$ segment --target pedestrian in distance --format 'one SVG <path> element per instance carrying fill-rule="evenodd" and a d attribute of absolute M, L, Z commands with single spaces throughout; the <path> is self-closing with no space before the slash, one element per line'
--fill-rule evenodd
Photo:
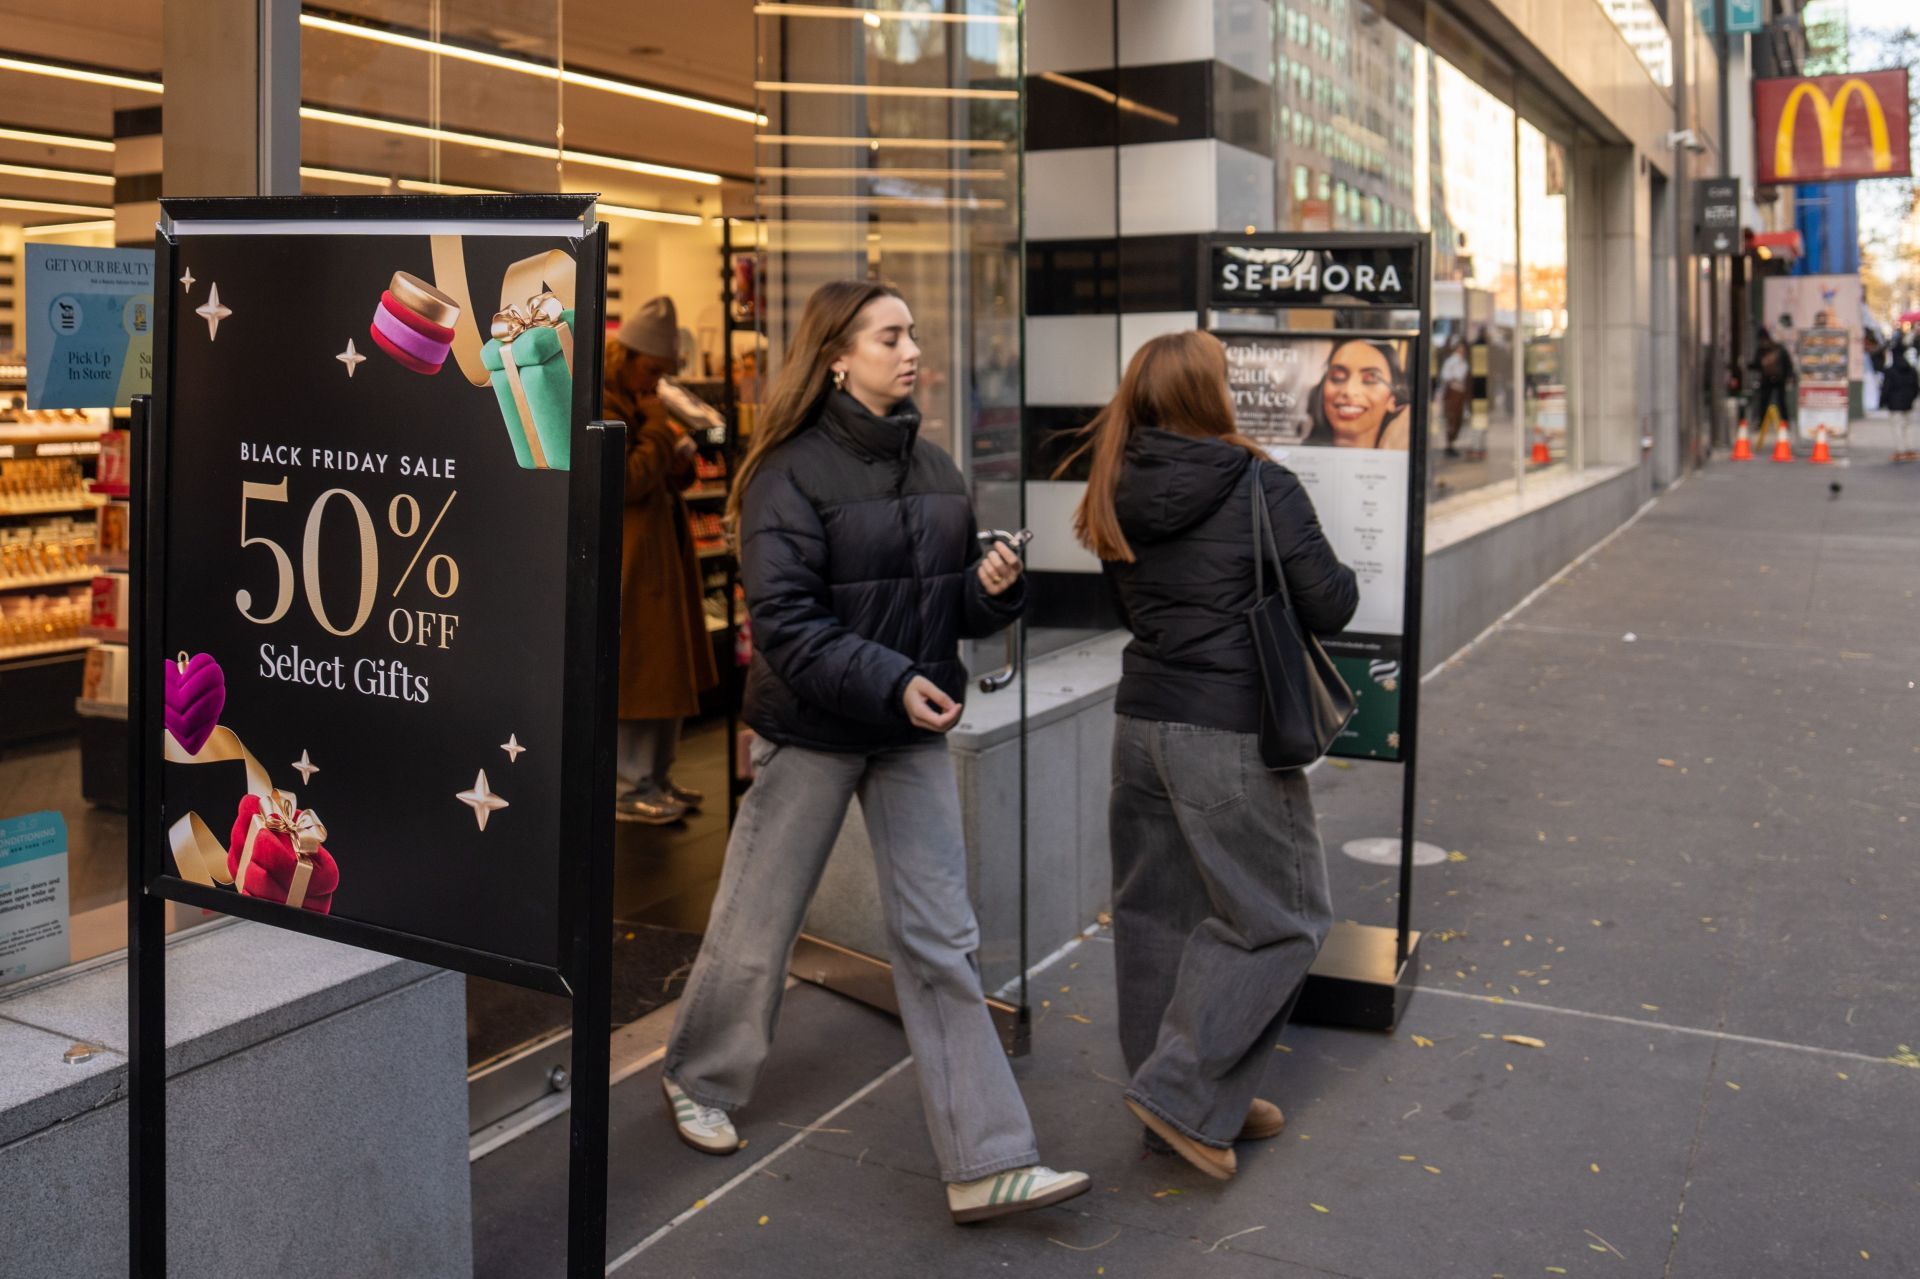
<path fill-rule="evenodd" d="M 683 718 L 698 713 L 700 693 L 718 684 L 718 671 L 705 621 L 701 572 L 683 492 L 696 482 L 697 445 L 671 418 L 660 396 L 661 380 L 678 367 L 678 321 L 673 301 L 657 296 L 630 313 L 608 345 L 603 390 L 603 412 L 628 424 L 622 536 L 616 819 L 652 825 L 671 825 L 702 806 L 704 795 L 672 778 Z"/>
<path fill-rule="evenodd" d="M 1794 375 L 1792 358 L 1785 346 L 1774 339 L 1766 328 L 1762 327 L 1759 331 L 1751 367 L 1757 372 L 1756 391 L 1751 417 L 1757 429 L 1764 430 L 1768 408 L 1776 409 L 1781 424 L 1790 424 L 1792 419 L 1789 385 Z"/>
<path fill-rule="evenodd" d="M 1891 461 L 1902 462 L 1920 460 L 1920 451 L 1915 450 L 1913 442 L 1913 412 L 1916 400 L 1920 398 L 1920 371 L 1914 362 L 1920 357 L 1920 335 L 1911 324 L 1905 324 L 1883 344 L 1869 342 L 1869 356 L 1874 368 L 1881 374 L 1880 403 L 1894 421 L 1896 442 Z"/>
<path fill-rule="evenodd" d="M 1441 385 L 1443 415 L 1445 424 L 1445 456 L 1449 458 L 1461 457 L 1457 442 L 1463 426 L 1470 399 L 1471 383 L 1471 370 L 1465 343 L 1456 339 L 1451 345 L 1440 369 L 1439 378 Z"/>
<path fill-rule="evenodd" d="M 1087 1175 L 1042 1167 L 1029 1115 L 983 999 L 957 786 L 945 735 L 959 720 L 967 678 L 957 641 L 991 636 L 1019 618 L 1026 593 L 1019 558 L 1003 541 L 982 553 L 966 483 L 948 454 L 918 438 L 920 417 L 912 398 L 921 365 L 912 314 L 897 291 L 875 282 L 825 284 L 809 298 L 784 364 L 774 379 L 729 504 L 755 642 L 742 715 L 757 736 L 751 752 L 756 777 L 738 812 L 708 930 L 685 991 L 664 1062 L 663 1087 L 680 1137 L 698 1150 L 725 1156 L 740 1147 L 730 1112 L 749 1102 L 771 1042 L 793 947 L 851 801 L 857 794 L 873 849 L 901 1016 L 913 1054 L 930 1134 L 954 1221 L 977 1221 L 1055 1204 L 1087 1191 Z"/>
<path fill-rule="evenodd" d="M 1247 613 L 1256 597 L 1252 502 L 1266 503 L 1285 581 L 1300 622 L 1318 635 L 1338 632 L 1359 603 L 1355 575 L 1332 551 L 1299 479 L 1236 432 L 1224 348 L 1211 334 L 1191 331 L 1154 338 L 1133 357 L 1115 397 L 1094 420 L 1074 461 L 1091 460 L 1087 492 L 1075 516 L 1075 533 L 1103 561 L 1130 633 L 1117 694 L 1110 823 L 1120 1040 L 1130 1079 L 1124 1103 L 1146 1128 L 1149 1147 L 1173 1149 L 1205 1174 L 1224 1180 L 1235 1173 L 1234 1142 L 1276 1136 L 1285 1122 L 1278 1108 L 1254 1095 L 1333 917 L 1326 868 L 1306 775 L 1300 770 L 1268 771 L 1257 746 L 1263 688 Z"/>

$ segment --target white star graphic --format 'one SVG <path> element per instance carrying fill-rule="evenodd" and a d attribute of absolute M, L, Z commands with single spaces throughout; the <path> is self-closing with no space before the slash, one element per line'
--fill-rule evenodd
<path fill-rule="evenodd" d="M 220 302 L 217 283 L 210 287 L 209 301 L 196 309 L 196 313 L 208 321 L 210 341 L 217 339 L 217 329 L 221 320 L 234 313 Z"/>
<path fill-rule="evenodd" d="M 517 742 L 517 735 L 511 733 L 509 741 L 499 747 L 509 755 L 510 762 L 517 763 L 518 755 L 528 749 Z"/>
<path fill-rule="evenodd" d="M 349 378 L 353 376 L 358 364 L 365 361 L 367 357 L 358 353 L 354 341 L 350 338 L 345 351 L 334 358 L 344 364 Z"/>
<path fill-rule="evenodd" d="M 304 748 L 300 759 L 290 766 L 302 775 L 303 786 L 309 783 L 312 775 L 320 770 L 318 766 L 311 763 L 308 752 Z"/>
<path fill-rule="evenodd" d="M 189 267 L 179 280 L 182 285 L 184 291 L 191 292 L 195 278 L 192 274 Z"/>
<path fill-rule="evenodd" d="M 473 788 L 457 794 L 456 798 L 474 810 L 479 830 L 484 831 L 489 817 L 494 811 L 509 806 L 508 801 L 490 791 L 484 770 L 480 770 Z"/>

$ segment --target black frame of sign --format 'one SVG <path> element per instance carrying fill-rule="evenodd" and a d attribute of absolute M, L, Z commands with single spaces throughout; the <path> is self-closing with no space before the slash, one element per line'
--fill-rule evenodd
<path fill-rule="evenodd" d="M 1401 766 L 1402 795 L 1397 919 L 1395 929 L 1336 921 L 1297 998 L 1295 1020 L 1389 1031 L 1396 1024 L 1416 983 L 1419 934 L 1412 930 L 1411 907 L 1415 839 L 1420 677 L 1431 355 L 1431 235 L 1424 233 L 1347 232 L 1201 236 L 1196 277 L 1201 328 L 1225 336 L 1367 337 L 1408 341 L 1411 347 L 1408 493 L 1400 667 L 1398 758 L 1380 761 Z M 1325 253 L 1406 252 L 1412 260 L 1407 302 L 1340 300 L 1340 291 L 1316 287 L 1313 296 L 1281 300 L 1225 299 L 1215 295 L 1214 250 L 1229 247 Z M 1325 329 L 1235 327 L 1233 312 L 1281 316 L 1290 311 L 1339 312 L 1361 323 Z M 1418 313 L 1414 328 L 1393 325 L 1393 316 Z"/>
<path fill-rule="evenodd" d="M 615 665 L 621 523 L 626 427 L 599 418 L 606 255 L 605 227 L 591 220 L 596 195 L 236 197 L 165 200 L 156 247 L 156 279 L 172 281 L 176 248 L 173 223 L 203 221 L 378 221 L 405 235 L 408 222 L 581 221 L 577 263 L 593 310 L 573 384 L 573 461 L 568 476 L 563 688 L 560 847 L 584 849 L 584 855 L 562 861 L 556 896 L 561 964 L 550 967 L 373 925 L 303 911 L 193 883 L 165 871 L 168 844 L 160 787 L 164 687 L 158 678 L 169 575 L 165 521 L 175 342 L 184 309 L 171 288 L 157 288 L 154 395 L 135 398 L 132 417 L 130 708 L 128 883 L 129 1159 L 129 1262 L 132 1276 L 166 1275 L 166 1146 L 165 911 L 169 899 L 379 952 L 572 998 L 573 1044 L 567 1274 L 573 1279 L 604 1275 L 610 1080 Z"/>

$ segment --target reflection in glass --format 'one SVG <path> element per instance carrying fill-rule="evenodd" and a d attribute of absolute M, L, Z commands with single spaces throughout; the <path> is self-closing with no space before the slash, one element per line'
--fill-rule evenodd
<path fill-rule="evenodd" d="M 1432 151 L 1432 213 L 1435 249 L 1435 275 L 1432 337 L 1440 411 L 1432 415 L 1429 447 L 1434 498 L 1439 499 L 1515 477 L 1520 453 L 1515 424 L 1514 351 L 1518 277 L 1513 109 L 1444 59 L 1434 57 L 1431 87 Z M 1465 390 L 1448 397 L 1443 372 L 1451 360 L 1455 374 L 1465 362 Z"/>
<path fill-rule="evenodd" d="M 1520 216 L 1521 245 L 1520 318 L 1523 344 L 1522 370 L 1529 470 L 1578 459 L 1568 387 L 1570 365 L 1567 352 L 1568 173 L 1566 149 L 1524 119 L 1519 126 Z"/>

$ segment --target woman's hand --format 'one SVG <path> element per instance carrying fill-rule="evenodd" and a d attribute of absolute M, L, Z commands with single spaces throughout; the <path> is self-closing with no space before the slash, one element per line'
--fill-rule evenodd
<path fill-rule="evenodd" d="M 942 734 L 950 729 L 958 719 L 963 706 L 949 697 L 935 684 L 923 676 L 914 676 L 908 685 L 902 699 L 908 717 L 915 727 Z"/>
<path fill-rule="evenodd" d="M 1018 581 L 1023 569 L 1022 562 L 1016 553 L 1004 542 L 994 541 L 978 565 L 979 581 L 990 596 L 1001 596 Z"/>

